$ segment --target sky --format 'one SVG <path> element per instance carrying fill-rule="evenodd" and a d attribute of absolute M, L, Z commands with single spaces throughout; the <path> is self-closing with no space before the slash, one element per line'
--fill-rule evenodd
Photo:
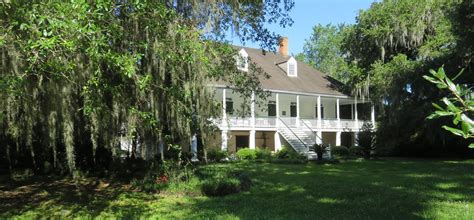
<path fill-rule="evenodd" d="M 359 10 L 369 8 L 370 6 L 375 0 L 295 0 L 295 5 L 289 14 L 295 23 L 290 27 L 283 28 L 276 24 L 266 26 L 272 31 L 283 36 L 289 37 L 289 53 L 295 55 L 303 51 L 304 41 L 310 37 L 312 32 L 312 27 L 318 23 L 324 25 L 331 23 L 334 24 L 338 24 L 342 23 L 351 24 L 355 23 L 355 18 Z M 244 46 L 258 48 L 258 44 L 246 41 L 245 46 L 236 39 L 233 39 L 233 44 Z"/>

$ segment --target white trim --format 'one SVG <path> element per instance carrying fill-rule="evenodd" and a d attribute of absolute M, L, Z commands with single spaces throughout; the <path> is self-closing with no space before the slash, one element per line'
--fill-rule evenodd
<path fill-rule="evenodd" d="M 248 53 L 243 49 L 242 49 L 237 53 L 239 54 L 235 57 L 236 59 L 237 69 L 247 72 L 248 72 L 248 65 L 249 67 L 248 58 Z M 241 61 L 245 61 L 243 69 L 240 65 L 239 65 Z"/>
<path fill-rule="evenodd" d="M 287 94 L 301 95 L 310 96 L 316 96 L 336 98 L 349 99 L 349 100 L 353 99 L 353 97 L 345 95 L 334 95 L 322 93 L 316 93 L 300 92 L 284 90 L 270 89 L 264 89 L 264 91 L 269 91 L 274 93 Z M 208 86 L 211 86 L 216 88 L 220 88 L 222 89 L 226 88 L 233 89 L 233 87 L 232 86 L 218 85 L 212 85 L 212 84 Z"/>
<path fill-rule="evenodd" d="M 290 57 L 290 58 L 286 63 L 286 72 L 289 77 L 297 77 L 298 75 L 297 67 L 297 63 L 295 59 L 293 58 L 295 57 Z M 294 74 L 290 74 L 290 65 L 294 65 Z"/>

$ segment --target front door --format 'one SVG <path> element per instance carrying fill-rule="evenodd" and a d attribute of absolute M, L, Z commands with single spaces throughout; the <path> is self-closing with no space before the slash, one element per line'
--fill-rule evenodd
<path fill-rule="evenodd" d="M 247 135 L 236 135 L 236 151 L 238 151 L 240 149 L 244 148 L 248 148 L 249 146 L 249 136 Z"/>
<path fill-rule="evenodd" d="M 290 117 L 297 117 L 297 109 L 296 102 L 292 102 L 290 106 Z"/>
<path fill-rule="evenodd" d="M 276 102 L 274 101 L 269 101 L 268 106 L 268 116 L 271 117 L 275 117 L 276 115 Z"/>

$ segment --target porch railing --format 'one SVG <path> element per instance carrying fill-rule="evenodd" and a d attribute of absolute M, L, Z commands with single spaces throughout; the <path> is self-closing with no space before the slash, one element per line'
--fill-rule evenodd
<path fill-rule="evenodd" d="M 255 127 L 277 128 L 277 121 L 279 120 L 285 123 L 289 127 L 293 128 L 298 127 L 308 127 L 313 130 L 322 129 L 336 129 L 357 130 L 361 127 L 364 121 L 359 121 L 342 119 L 339 121 L 335 119 L 321 119 L 321 127 L 318 127 L 318 119 L 300 119 L 300 120 L 295 117 L 281 117 L 278 119 L 275 117 L 255 117 Z M 226 121 L 221 120 L 212 120 L 215 124 L 220 126 L 241 127 L 252 127 L 252 122 L 251 117 L 228 117 Z"/>

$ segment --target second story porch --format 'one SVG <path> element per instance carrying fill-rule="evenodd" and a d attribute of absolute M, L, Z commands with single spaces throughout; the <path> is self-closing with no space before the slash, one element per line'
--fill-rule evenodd
<path fill-rule="evenodd" d="M 296 127 L 301 127 L 321 131 L 349 131 L 358 132 L 365 121 L 375 123 L 375 113 L 372 104 L 367 100 L 358 100 L 351 97 L 343 96 L 326 96 L 323 94 L 314 94 L 294 93 L 282 91 L 271 91 L 271 95 L 264 102 L 257 100 L 253 94 L 249 103 L 244 103 L 244 99 L 238 94 L 231 89 L 225 88 L 216 88 L 216 98 L 222 102 L 222 119 L 217 123 L 221 129 L 232 130 L 277 130 L 279 126 Z M 248 105 L 250 108 L 250 112 L 246 114 L 239 114 L 239 108 L 243 105 Z"/>

